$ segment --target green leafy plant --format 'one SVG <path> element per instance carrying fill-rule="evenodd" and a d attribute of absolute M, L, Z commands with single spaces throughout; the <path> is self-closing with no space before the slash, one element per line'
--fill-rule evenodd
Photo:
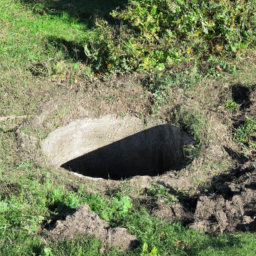
<path fill-rule="evenodd" d="M 51 248 L 47 247 L 46 246 L 43 250 L 43 254 L 39 256 L 53 256 L 54 255 Z"/>
<path fill-rule="evenodd" d="M 174 63 L 184 60 L 207 58 L 212 55 L 227 56 L 233 56 L 241 49 L 245 49 L 256 40 L 255 33 L 256 16 L 255 14 L 256 6 L 252 1 L 236 0 L 238 1 L 224 0 L 205 1 L 199 0 L 177 0 L 173 1 L 167 0 L 149 0 L 135 1 L 130 1 L 124 10 L 116 10 L 112 11 L 111 16 L 121 21 L 120 26 L 115 27 L 109 26 L 107 22 L 102 20 L 97 20 L 96 23 L 97 28 L 92 35 L 87 41 L 85 47 L 85 52 L 97 70 L 106 70 L 119 73 L 125 72 L 137 69 L 162 71 L 171 67 Z"/>
<path fill-rule="evenodd" d="M 12 202 L 8 203 L 5 201 L 0 201 L 0 211 L 1 215 L 0 220 L 0 229 L 18 228 L 24 230 L 22 231 L 27 231 L 30 233 L 36 231 L 40 226 L 40 222 L 45 218 L 42 216 L 29 216 L 25 215 L 25 206 L 17 202 Z"/>
<path fill-rule="evenodd" d="M 129 197 L 125 196 L 122 196 L 118 194 L 113 197 L 113 199 L 109 201 L 104 200 L 97 194 L 91 194 L 86 196 L 86 198 L 82 201 L 87 202 L 91 209 L 91 210 L 96 212 L 99 216 L 107 221 L 110 221 L 116 218 L 121 218 L 125 216 L 129 211 L 132 207 L 132 204 Z"/>
<path fill-rule="evenodd" d="M 255 144 L 256 134 L 256 123 L 254 119 L 250 117 L 247 117 L 244 124 L 241 125 L 237 128 L 235 130 L 234 138 L 239 142 L 243 144 L 252 148 L 256 148 L 256 142 Z"/>
<path fill-rule="evenodd" d="M 183 148 L 186 159 L 188 163 L 192 162 L 192 160 L 200 156 L 200 150 L 199 145 L 189 145 Z"/>
<path fill-rule="evenodd" d="M 148 244 L 146 243 L 144 243 L 142 249 L 142 251 L 141 256 L 155 256 L 159 255 L 157 253 L 158 251 L 156 247 L 153 247 L 151 251 L 148 251 Z"/>
<path fill-rule="evenodd" d="M 239 109 L 239 105 L 235 102 L 232 100 L 227 100 L 224 105 L 224 106 L 227 110 L 235 112 L 236 111 Z"/>
<path fill-rule="evenodd" d="M 207 127 L 207 122 L 206 122 L 204 114 L 198 111 L 185 110 L 183 107 L 179 107 L 179 108 L 175 110 L 172 114 L 173 120 L 173 122 L 182 126 L 187 132 L 191 134 L 198 143 L 197 147 L 206 140 L 208 136 Z"/>
<path fill-rule="evenodd" d="M 147 194 L 155 199 L 155 200 L 160 199 L 164 200 L 167 203 L 171 206 L 173 201 L 174 202 L 178 200 L 178 199 L 177 195 L 175 195 L 171 194 L 169 190 L 163 186 L 158 184 L 154 184 L 147 190 Z"/>
<path fill-rule="evenodd" d="M 129 197 L 127 196 L 117 196 L 115 197 L 114 198 L 112 202 L 113 212 L 113 213 L 121 215 L 127 214 L 132 207 L 132 204 Z"/>
<path fill-rule="evenodd" d="M 56 209 L 57 207 L 59 212 L 60 211 L 66 210 L 63 208 L 75 208 L 81 204 L 81 199 L 79 199 L 75 193 L 69 193 L 71 192 L 65 193 L 64 192 L 62 189 L 59 188 L 54 190 L 51 193 L 51 204 L 56 205 Z"/>

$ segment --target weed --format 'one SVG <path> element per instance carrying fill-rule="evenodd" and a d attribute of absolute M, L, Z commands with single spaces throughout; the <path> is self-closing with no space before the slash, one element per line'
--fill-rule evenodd
<path fill-rule="evenodd" d="M 200 155 L 200 150 L 199 145 L 188 145 L 183 148 L 186 161 L 188 162 L 186 163 L 191 163 L 193 160 L 194 159 L 199 157 Z"/>
<path fill-rule="evenodd" d="M 225 109 L 226 109 L 232 112 L 235 112 L 239 110 L 239 104 L 238 104 L 232 100 L 227 100 L 224 105 Z"/>
<path fill-rule="evenodd" d="M 249 157 L 247 156 L 254 158 L 255 156 L 253 152 L 256 148 L 256 133 L 255 135 L 256 129 L 256 124 L 255 120 L 251 117 L 246 117 L 245 123 L 243 124 L 242 124 L 236 128 L 235 129 L 234 135 L 234 139 L 238 141 L 240 144 L 242 149 L 242 153 L 245 157 Z"/>
<path fill-rule="evenodd" d="M 172 117 L 174 124 L 182 126 L 187 132 L 194 136 L 195 141 L 197 141 L 199 145 L 205 142 L 208 136 L 207 129 L 207 125 L 204 114 L 198 111 L 194 111 L 190 110 L 188 111 L 183 108 L 184 107 L 179 107 L 172 113 Z M 195 152 L 197 150 L 194 150 L 194 154 Z"/>
<path fill-rule="evenodd" d="M 161 185 L 157 184 L 153 184 L 147 191 L 147 195 L 150 196 L 156 200 L 159 199 L 165 200 L 164 201 L 171 206 L 173 201 L 174 202 L 178 200 L 178 199 L 177 195 L 172 195 L 168 189 Z"/>
<path fill-rule="evenodd" d="M 158 251 L 156 247 L 153 247 L 153 248 L 149 253 L 148 248 L 148 244 L 146 243 L 143 244 L 142 252 L 141 256 L 157 256 L 157 251 Z"/>

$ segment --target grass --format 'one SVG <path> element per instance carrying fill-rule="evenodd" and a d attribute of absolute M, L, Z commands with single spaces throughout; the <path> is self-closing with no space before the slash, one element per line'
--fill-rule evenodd
<path fill-rule="evenodd" d="M 184 228 L 181 223 L 169 224 L 155 217 L 150 216 L 144 208 L 137 204 L 131 205 L 130 200 L 119 192 L 109 197 L 105 197 L 98 194 L 89 194 L 85 185 L 81 184 L 74 191 L 66 189 L 67 179 L 61 179 L 54 172 L 41 167 L 37 167 L 33 162 L 25 162 L 13 168 L 1 165 L 1 189 L 0 193 L 1 199 L 0 203 L 1 207 L 0 229 L 1 237 L 0 242 L 1 246 L 0 251 L 2 255 L 50 255 L 84 255 L 88 253 L 91 255 L 97 255 L 101 247 L 101 243 L 97 239 L 91 238 L 78 237 L 71 241 L 53 241 L 39 231 L 43 220 L 49 221 L 49 216 L 56 216 L 56 219 L 62 219 L 62 213 L 68 210 L 73 209 L 84 202 L 88 203 L 93 211 L 94 211 L 102 218 L 110 222 L 111 226 L 118 226 L 127 227 L 130 232 L 137 235 L 141 245 L 138 249 L 124 255 L 142 255 L 142 244 L 148 244 L 150 252 L 155 246 L 158 250 L 159 255 L 249 255 L 253 255 L 255 251 L 254 235 L 250 233 L 245 233 L 230 235 L 221 235 L 217 236 L 204 234 L 200 232 Z M 117 251 L 113 250 L 106 250 L 105 255 L 117 255 Z M 162 194 L 165 199 L 168 195 L 162 190 L 158 190 L 157 198 Z M 152 188 L 152 196 L 155 196 L 155 188 Z M 179 245 L 176 241 L 184 241 Z M 56 185 L 61 183 L 64 185 Z"/>
<path fill-rule="evenodd" d="M 50 225 L 52 218 L 62 219 L 64 211 L 73 209 L 83 203 L 88 203 L 92 209 L 103 219 L 109 221 L 112 226 L 126 227 L 131 233 L 137 235 L 141 245 L 134 251 L 122 254 L 126 255 L 152 255 L 156 247 L 159 255 L 255 255 L 256 247 L 254 234 L 247 232 L 228 235 L 220 235 L 206 234 L 183 227 L 182 223 L 170 224 L 156 217 L 151 216 L 145 209 L 125 195 L 124 191 L 113 193 L 109 196 L 89 192 L 89 186 L 86 182 L 80 181 L 43 166 L 38 166 L 32 159 L 22 158 L 18 152 L 15 131 L 9 130 L 0 122 L 0 255 L 39 255 L 43 256 L 60 255 L 98 255 L 101 247 L 101 242 L 93 237 L 77 237 L 71 241 L 52 241 L 41 229 L 42 225 Z M 92 9 L 95 14 L 109 19 L 109 23 L 114 22 L 108 14 L 112 10 L 120 3 L 114 0 L 98 9 L 92 4 L 86 9 L 81 2 L 68 13 L 67 5 L 54 11 L 50 11 L 50 6 L 47 1 L 45 6 L 39 1 L 0 0 L 0 116 L 13 116 L 33 115 L 37 113 L 39 104 L 50 98 L 52 94 L 60 94 L 64 93 L 51 81 L 61 79 L 68 83 L 66 91 L 70 90 L 75 79 L 85 80 L 89 75 L 94 76 L 93 66 L 85 65 L 86 58 L 81 48 L 96 29 L 93 25 L 94 18 L 88 16 Z M 193 62 L 187 70 L 183 72 L 183 64 L 177 64 L 178 72 L 166 75 L 162 70 L 164 66 L 155 66 L 162 72 L 154 73 L 147 72 L 148 83 L 144 86 L 154 97 L 152 108 L 152 113 L 157 113 L 160 107 L 170 103 L 171 90 L 176 89 L 182 90 L 188 94 L 194 94 L 198 82 L 202 77 L 199 66 Z M 191 129 L 190 133 L 202 142 L 208 137 L 205 133 L 206 122 L 204 114 L 197 111 L 189 111 L 179 108 L 174 119 L 183 126 Z M 222 70 L 226 70 L 235 76 L 238 59 L 232 60 L 230 66 L 219 57 L 211 59 L 210 71 L 205 75 L 211 78 L 225 76 L 222 71 L 216 71 L 214 65 L 219 64 Z M 153 187 L 148 196 L 161 199 L 170 202 L 177 199 L 161 188 Z M 249 134 L 256 123 L 247 123 L 236 130 L 236 138 L 243 141 L 250 139 Z M 225 99 L 225 108 L 230 111 L 236 111 L 239 107 L 230 99 Z M 115 249 L 106 249 L 103 255 L 123 255 Z M 128 64 L 123 62 L 122 67 L 124 71 Z M 109 97 L 108 101 L 112 102 L 116 99 Z M 12 123 L 8 124 L 12 127 L 18 125 Z M 83 13 L 82 19 L 77 13 Z"/>
<path fill-rule="evenodd" d="M 1 47 L 0 51 L 1 73 L 0 101 L 1 101 L 0 111 L 2 115 L 23 115 L 35 113 L 37 103 L 41 101 L 43 97 L 42 93 L 46 89 L 39 83 L 30 83 L 32 75 L 31 70 L 50 79 L 51 75 L 65 73 L 69 68 L 73 73 L 74 65 L 74 60 L 70 58 L 68 54 L 65 55 L 61 50 L 56 49 L 53 38 L 60 38 L 67 41 L 76 41 L 78 45 L 86 36 L 86 26 L 78 23 L 71 19 L 64 12 L 62 16 L 36 15 L 31 11 L 17 1 L 9 1 L 3 0 L 1 3 L 0 16 L 1 32 L 0 37 Z M 67 57 L 68 68 L 61 70 L 60 66 Z M 30 103 L 28 99 L 34 98 Z"/>

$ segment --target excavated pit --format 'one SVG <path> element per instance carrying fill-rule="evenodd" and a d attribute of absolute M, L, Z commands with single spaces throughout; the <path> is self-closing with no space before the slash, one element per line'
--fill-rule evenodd
<path fill-rule="evenodd" d="M 87 176 L 107 179 L 108 178 L 118 180 L 140 175 L 146 175 L 153 176 L 160 175 L 179 166 L 184 162 L 183 145 L 183 139 L 180 129 L 169 124 L 165 124 L 158 121 L 150 122 L 146 128 L 144 120 L 128 116 L 121 119 L 110 115 L 99 119 L 83 119 L 74 121 L 65 127 L 59 128 L 50 134 L 47 139 L 43 142 L 43 151 L 48 160 L 49 166 L 61 167 L 74 172 Z"/>

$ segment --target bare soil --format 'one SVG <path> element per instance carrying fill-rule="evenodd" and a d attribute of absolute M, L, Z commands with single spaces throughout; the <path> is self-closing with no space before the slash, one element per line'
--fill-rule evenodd
<path fill-rule="evenodd" d="M 253 164 L 249 162 L 243 165 L 240 165 L 233 169 L 227 174 L 222 174 L 215 177 L 214 178 L 210 187 L 206 189 L 196 196 L 180 196 L 178 202 L 174 202 L 171 206 L 162 200 L 158 200 L 152 204 L 150 212 L 154 215 L 167 220 L 168 222 L 181 221 L 188 225 L 192 228 L 206 232 L 223 233 L 233 233 L 239 231 L 256 231 L 256 224 L 255 220 L 256 216 L 255 204 L 256 188 L 256 172 Z"/>
<path fill-rule="evenodd" d="M 49 236 L 56 240 L 65 239 L 70 239 L 74 238 L 78 234 L 86 236 L 93 236 L 102 240 L 103 243 L 101 251 L 106 247 L 116 246 L 123 251 L 129 249 L 135 248 L 139 244 L 136 236 L 132 235 L 128 233 L 127 229 L 123 228 L 110 228 L 108 222 L 100 219 L 97 214 L 89 210 L 89 206 L 85 204 L 79 207 L 73 214 L 68 214 L 65 220 L 62 221 L 60 220 L 57 221 L 55 227 L 49 232 Z"/>

